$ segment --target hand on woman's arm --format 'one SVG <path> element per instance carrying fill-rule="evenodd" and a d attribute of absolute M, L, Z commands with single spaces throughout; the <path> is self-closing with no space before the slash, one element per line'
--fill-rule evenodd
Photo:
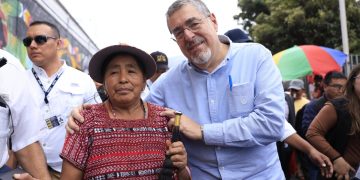
<path fill-rule="evenodd" d="M 193 120 L 184 114 L 182 114 L 180 122 L 180 130 L 183 135 L 190 139 L 195 140 L 202 140 L 203 138 L 201 130 L 201 126 Z M 172 129 L 175 119 L 175 110 L 174 110 L 167 108 L 166 109 L 166 110 L 160 113 L 162 114 L 159 115 L 164 116 L 166 116 L 171 119 L 170 120 L 168 123 L 169 129 Z"/>
<path fill-rule="evenodd" d="M 71 111 L 71 112 L 66 125 L 65 126 L 67 134 L 73 134 L 75 132 L 79 131 L 79 125 L 76 123 L 83 123 L 84 121 L 84 119 L 82 115 L 81 116 L 81 111 L 85 108 L 89 107 L 91 105 L 84 105 L 76 107 Z"/>

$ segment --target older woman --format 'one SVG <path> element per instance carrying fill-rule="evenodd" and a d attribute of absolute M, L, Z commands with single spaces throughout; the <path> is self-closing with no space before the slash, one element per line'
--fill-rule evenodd
<path fill-rule="evenodd" d="M 102 104 L 93 105 L 82 112 L 85 119 L 84 123 L 80 125 L 80 131 L 67 137 L 61 155 L 64 160 L 61 179 L 157 179 L 162 168 L 166 153 L 170 155 L 174 165 L 177 169 L 177 178 L 184 179 L 190 178 L 187 169 L 186 171 L 187 155 L 184 147 L 181 142 L 175 142 L 171 144 L 169 142 L 171 135 L 167 128 L 168 118 L 159 115 L 165 109 L 156 105 L 141 101 L 140 95 L 146 84 L 146 79 L 150 78 L 156 70 L 156 66 L 154 61 L 150 55 L 139 49 L 125 45 L 115 45 L 103 49 L 96 53 L 90 61 L 89 70 L 90 75 L 95 81 L 103 83 L 106 92 L 109 98 Z"/>
<path fill-rule="evenodd" d="M 356 66 L 351 72 L 345 88 L 345 95 L 343 98 L 339 98 L 326 103 L 309 127 L 306 136 L 310 143 L 316 147 L 320 151 L 332 159 L 334 165 L 335 177 L 338 179 L 349 179 L 354 173 L 355 169 L 359 168 L 360 158 L 360 66 Z"/>

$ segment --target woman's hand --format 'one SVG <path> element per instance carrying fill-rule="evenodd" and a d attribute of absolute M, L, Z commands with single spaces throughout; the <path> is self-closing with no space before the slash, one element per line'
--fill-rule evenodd
<path fill-rule="evenodd" d="M 340 180 L 345 179 L 345 180 L 349 180 L 350 179 L 349 174 L 351 170 L 351 172 L 355 172 L 355 171 L 342 157 L 339 157 L 333 162 L 334 164 L 335 177 Z"/>
<path fill-rule="evenodd" d="M 166 142 L 168 149 L 166 153 L 166 154 L 171 156 L 171 160 L 173 164 L 173 166 L 177 168 L 180 171 L 184 169 L 187 165 L 187 153 L 183 144 L 181 141 L 173 142 L 172 144 L 168 139 Z"/>
<path fill-rule="evenodd" d="M 176 141 L 178 142 L 171 143 L 169 139 L 168 141 L 167 139 L 166 144 L 168 148 L 166 155 L 170 155 L 173 166 L 177 169 L 177 174 L 178 178 L 184 180 L 191 179 L 191 176 L 189 170 L 187 166 L 187 153 L 185 148 L 182 142 L 180 141 Z"/>

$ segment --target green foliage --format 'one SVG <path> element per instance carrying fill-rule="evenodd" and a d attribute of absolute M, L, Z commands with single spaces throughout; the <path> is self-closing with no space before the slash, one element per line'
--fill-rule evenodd
<path fill-rule="evenodd" d="M 243 10 L 239 14 L 234 16 L 234 19 L 241 19 L 244 29 L 248 30 L 254 41 L 258 42 L 266 46 L 274 53 L 291 47 L 295 45 L 312 44 L 324 46 L 342 50 L 341 30 L 339 12 L 339 5 L 337 0 L 250 0 L 238 0 L 238 6 Z M 360 54 L 360 4 L 353 0 L 346 0 L 346 8 L 348 31 L 350 53 Z"/>

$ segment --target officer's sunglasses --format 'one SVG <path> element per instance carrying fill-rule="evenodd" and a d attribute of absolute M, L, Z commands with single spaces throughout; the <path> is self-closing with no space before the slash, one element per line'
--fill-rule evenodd
<path fill-rule="evenodd" d="M 58 38 L 42 35 L 38 35 L 34 37 L 27 37 L 23 39 L 23 43 L 25 47 L 29 47 L 31 44 L 33 40 L 37 43 L 35 44 L 41 45 L 45 44 L 49 38 L 52 39 L 56 39 Z"/>

